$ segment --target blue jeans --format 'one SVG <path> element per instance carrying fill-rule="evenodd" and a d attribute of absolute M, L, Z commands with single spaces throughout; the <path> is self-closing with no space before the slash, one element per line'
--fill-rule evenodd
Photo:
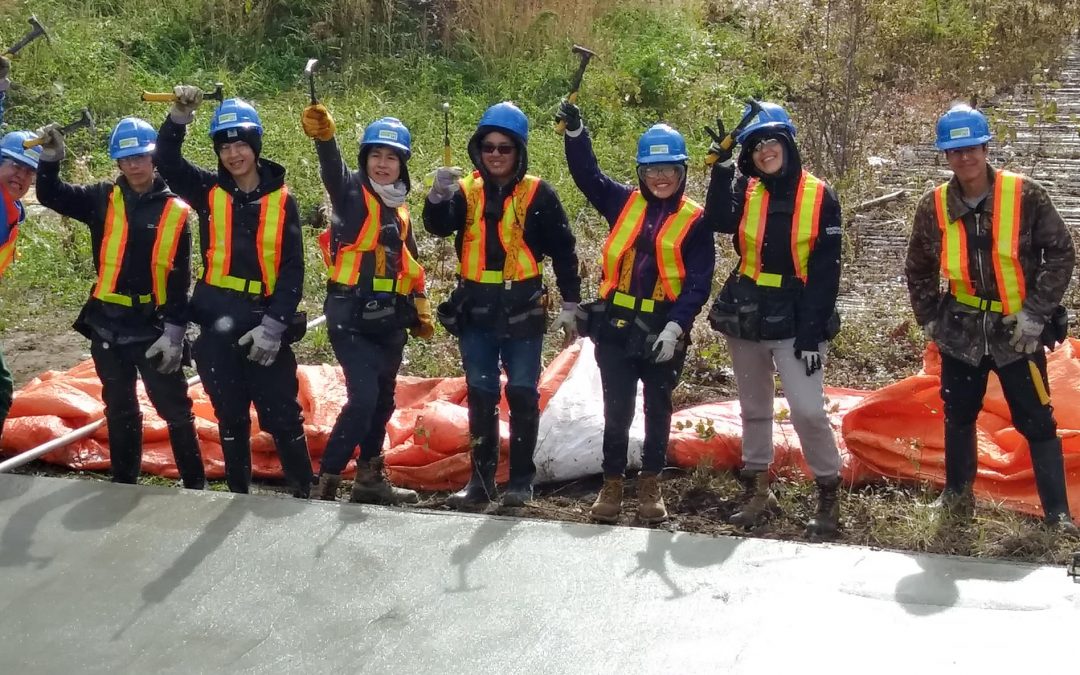
<path fill-rule="evenodd" d="M 508 387 L 520 387 L 538 393 L 537 387 L 541 369 L 541 356 L 543 335 L 527 338 L 499 339 L 494 332 L 467 327 L 462 330 L 459 342 L 468 388 L 498 397 L 500 393 L 500 366 L 507 371 Z"/>

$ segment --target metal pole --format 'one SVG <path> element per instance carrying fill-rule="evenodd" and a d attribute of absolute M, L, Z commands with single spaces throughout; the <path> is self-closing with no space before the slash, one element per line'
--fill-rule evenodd
<path fill-rule="evenodd" d="M 0 463 L 0 473 L 4 473 L 29 463 L 51 452 L 93 435 L 99 429 L 106 424 L 106 420 L 103 418 L 76 429 L 58 438 L 49 441 L 1 462 Z M 307 329 L 310 330 L 326 322 L 325 316 L 321 315 L 307 323 Z M 188 388 L 201 382 L 201 378 L 196 375 L 187 380 Z"/>

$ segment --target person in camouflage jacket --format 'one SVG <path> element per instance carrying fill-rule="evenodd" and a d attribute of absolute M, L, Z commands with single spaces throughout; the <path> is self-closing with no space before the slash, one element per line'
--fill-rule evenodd
<path fill-rule="evenodd" d="M 1044 345 L 1055 343 L 1048 326 L 1064 310 L 1058 306 L 1071 279 L 1075 258 L 1073 239 L 1043 186 L 1025 176 L 995 169 L 987 162 L 990 127 L 981 112 L 960 104 L 942 115 L 937 124 L 937 148 L 943 151 L 954 174 L 950 181 L 923 195 L 916 210 L 906 261 L 907 284 L 915 317 L 929 339 L 935 342 L 942 356 L 941 395 L 945 405 L 946 487 L 936 505 L 968 518 L 973 504 L 972 484 L 977 473 L 976 419 L 981 408 L 989 372 L 996 372 L 1001 382 L 1016 429 L 1029 441 L 1037 486 L 1047 523 L 1077 534 L 1067 502 L 1062 451 L 1050 402 Z"/>

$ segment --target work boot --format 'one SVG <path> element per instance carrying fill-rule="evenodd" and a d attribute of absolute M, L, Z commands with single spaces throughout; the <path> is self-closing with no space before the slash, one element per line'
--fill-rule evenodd
<path fill-rule="evenodd" d="M 275 445 L 285 478 L 290 487 L 294 497 L 302 499 L 309 498 L 314 478 L 306 438 L 301 428 L 300 433 L 294 437 L 274 436 Z"/>
<path fill-rule="evenodd" d="M 607 523 L 613 523 L 617 521 L 621 512 L 624 479 L 621 475 L 616 477 L 605 477 L 602 489 L 590 510 L 590 517 L 594 520 Z"/>
<path fill-rule="evenodd" d="M 204 467 L 199 443 L 194 423 L 194 418 L 168 425 L 168 431 L 173 454 L 184 488 L 194 490 L 203 490 L 206 484 Z"/>
<path fill-rule="evenodd" d="M 312 499 L 330 501 L 337 501 L 337 493 L 341 480 L 341 476 L 337 474 L 328 474 L 324 473 L 319 475 L 318 482 L 314 490 L 314 494 L 312 495 Z"/>
<path fill-rule="evenodd" d="M 495 475 L 497 469 L 499 445 L 498 430 L 498 397 L 473 389 L 468 390 L 470 438 L 471 445 L 470 456 L 472 472 L 468 484 L 461 490 L 449 496 L 446 501 L 447 505 L 454 509 L 471 506 L 487 505 L 494 501 L 497 495 Z"/>
<path fill-rule="evenodd" d="M 959 424 L 946 420 L 945 425 L 945 490 L 960 495 L 969 490 L 974 483 L 977 475 L 977 437 L 975 424 Z"/>
<path fill-rule="evenodd" d="M 970 523 L 974 517 L 975 501 L 971 484 L 958 491 L 946 487 L 934 502 L 929 505 L 932 520 L 941 522 L 946 525 L 965 525 Z"/>
<path fill-rule="evenodd" d="M 510 476 L 502 501 L 503 507 L 522 507 L 533 498 L 532 482 L 535 476 L 535 465 L 533 459 L 537 440 L 539 420 L 538 395 L 534 388 L 508 386 L 506 390 L 510 414 L 509 462 Z"/>
<path fill-rule="evenodd" d="M 1044 512 L 1044 523 L 1066 534 L 1079 535 L 1080 531 L 1072 519 L 1069 508 L 1065 478 L 1062 444 L 1060 438 L 1056 437 L 1045 441 L 1029 442 L 1035 480 L 1037 489 Z"/>
<path fill-rule="evenodd" d="M 637 514 L 639 521 L 648 524 L 657 523 L 666 520 L 667 514 L 657 473 L 651 472 L 642 472 L 638 478 L 637 492 L 639 504 Z"/>
<path fill-rule="evenodd" d="M 395 505 L 405 503 L 415 503 L 419 501 L 417 491 L 394 487 L 384 474 L 384 459 L 381 455 L 368 461 L 358 459 L 356 473 L 349 499 L 350 503 L 366 503 L 390 505 Z"/>
<path fill-rule="evenodd" d="M 771 489 L 768 471 L 752 471 L 742 470 L 739 477 L 744 489 L 742 497 L 745 501 L 741 509 L 728 518 L 728 523 L 739 527 L 748 528 L 755 527 L 779 511 L 779 503 Z"/>
<path fill-rule="evenodd" d="M 809 522 L 806 529 L 806 536 L 810 538 L 822 539 L 835 537 L 839 528 L 840 508 L 838 496 L 838 491 L 840 480 L 838 476 L 824 478 L 819 478 L 815 480 L 818 490 L 818 506 L 816 514 Z"/>
<path fill-rule="evenodd" d="M 107 420 L 107 429 L 109 442 L 111 483 L 135 484 L 140 474 L 141 466 L 143 435 L 142 422 L 142 416 L 138 413 Z"/>

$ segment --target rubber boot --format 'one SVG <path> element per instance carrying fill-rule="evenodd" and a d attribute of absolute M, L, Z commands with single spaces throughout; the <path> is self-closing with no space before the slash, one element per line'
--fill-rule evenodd
<path fill-rule="evenodd" d="M 779 512 L 779 503 L 771 489 L 768 471 L 752 471 L 742 470 L 739 475 L 744 487 L 743 497 L 745 501 L 740 510 L 728 518 L 728 523 L 740 527 L 749 528 L 759 525 L 769 517 Z"/>
<path fill-rule="evenodd" d="M 667 519 L 667 513 L 659 483 L 658 474 L 651 472 L 642 472 L 638 478 L 637 491 L 639 504 L 637 512 L 638 521 L 649 524 L 661 522 Z"/>
<path fill-rule="evenodd" d="M 246 494 L 250 492 L 251 472 L 251 457 L 249 431 L 249 426 L 246 433 L 239 430 L 221 431 L 221 443 L 225 464 L 225 473 L 226 483 L 231 493 Z"/>
<path fill-rule="evenodd" d="M 522 387 L 507 387 L 507 397 L 510 413 L 509 467 L 510 475 L 506 491 L 502 497 L 502 506 L 507 507 L 521 507 L 533 499 L 533 489 L 532 485 L 535 474 L 534 454 L 537 440 L 539 421 L 538 394 L 535 389 Z"/>
<path fill-rule="evenodd" d="M 958 424 L 946 421 L 945 426 L 945 486 L 941 494 L 930 506 L 934 513 L 934 519 L 946 519 L 952 524 L 958 525 L 970 523 L 974 516 L 974 505 L 973 485 L 977 472 L 977 440 L 975 424 Z"/>
<path fill-rule="evenodd" d="M 193 417 L 185 421 L 168 425 L 168 431 L 173 454 L 184 488 L 194 490 L 204 490 L 206 484 L 204 467 L 199 443 Z"/>
<path fill-rule="evenodd" d="M 365 460 L 358 460 L 356 474 L 352 487 L 349 500 L 352 503 L 366 503 L 390 505 L 395 505 L 405 503 L 415 503 L 419 501 L 417 491 L 394 487 L 384 474 L 384 459 L 381 455 L 369 461 Z"/>
<path fill-rule="evenodd" d="M 1080 531 L 1071 517 L 1067 495 L 1061 438 L 1055 438 L 1048 440 L 1029 443 L 1036 485 L 1044 513 L 1044 523 L 1064 533 L 1075 536 L 1080 535 Z"/>
<path fill-rule="evenodd" d="M 294 497 L 302 499 L 309 499 L 314 477 L 305 436 L 302 431 L 297 436 L 290 438 L 274 437 L 275 445 L 282 468 L 283 473 Z"/>
<path fill-rule="evenodd" d="M 621 512 L 624 479 L 621 475 L 617 477 L 605 477 L 602 489 L 590 510 L 590 517 L 594 520 L 607 523 L 616 523 Z"/>
<path fill-rule="evenodd" d="M 495 473 L 497 469 L 499 444 L 498 431 L 498 397 L 490 394 L 470 389 L 468 395 L 470 435 L 471 448 L 470 455 L 472 471 L 468 484 L 461 490 L 449 496 L 445 503 L 452 508 L 457 508 L 490 504 L 496 497 Z"/>
<path fill-rule="evenodd" d="M 341 476 L 337 474 L 324 474 L 319 475 L 318 480 L 311 499 L 329 501 L 337 501 L 337 492 L 341 482 Z"/>
<path fill-rule="evenodd" d="M 141 466 L 143 432 L 141 414 L 137 414 L 108 421 L 107 427 L 110 451 L 110 463 L 111 481 L 115 483 L 130 484 L 135 484 L 140 474 Z"/>
<path fill-rule="evenodd" d="M 840 483 L 839 475 L 825 478 L 817 478 L 815 482 L 818 490 L 818 507 L 815 515 L 809 522 L 806 528 L 806 536 L 813 539 L 833 538 L 839 531 L 840 510 L 838 490 Z"/>

